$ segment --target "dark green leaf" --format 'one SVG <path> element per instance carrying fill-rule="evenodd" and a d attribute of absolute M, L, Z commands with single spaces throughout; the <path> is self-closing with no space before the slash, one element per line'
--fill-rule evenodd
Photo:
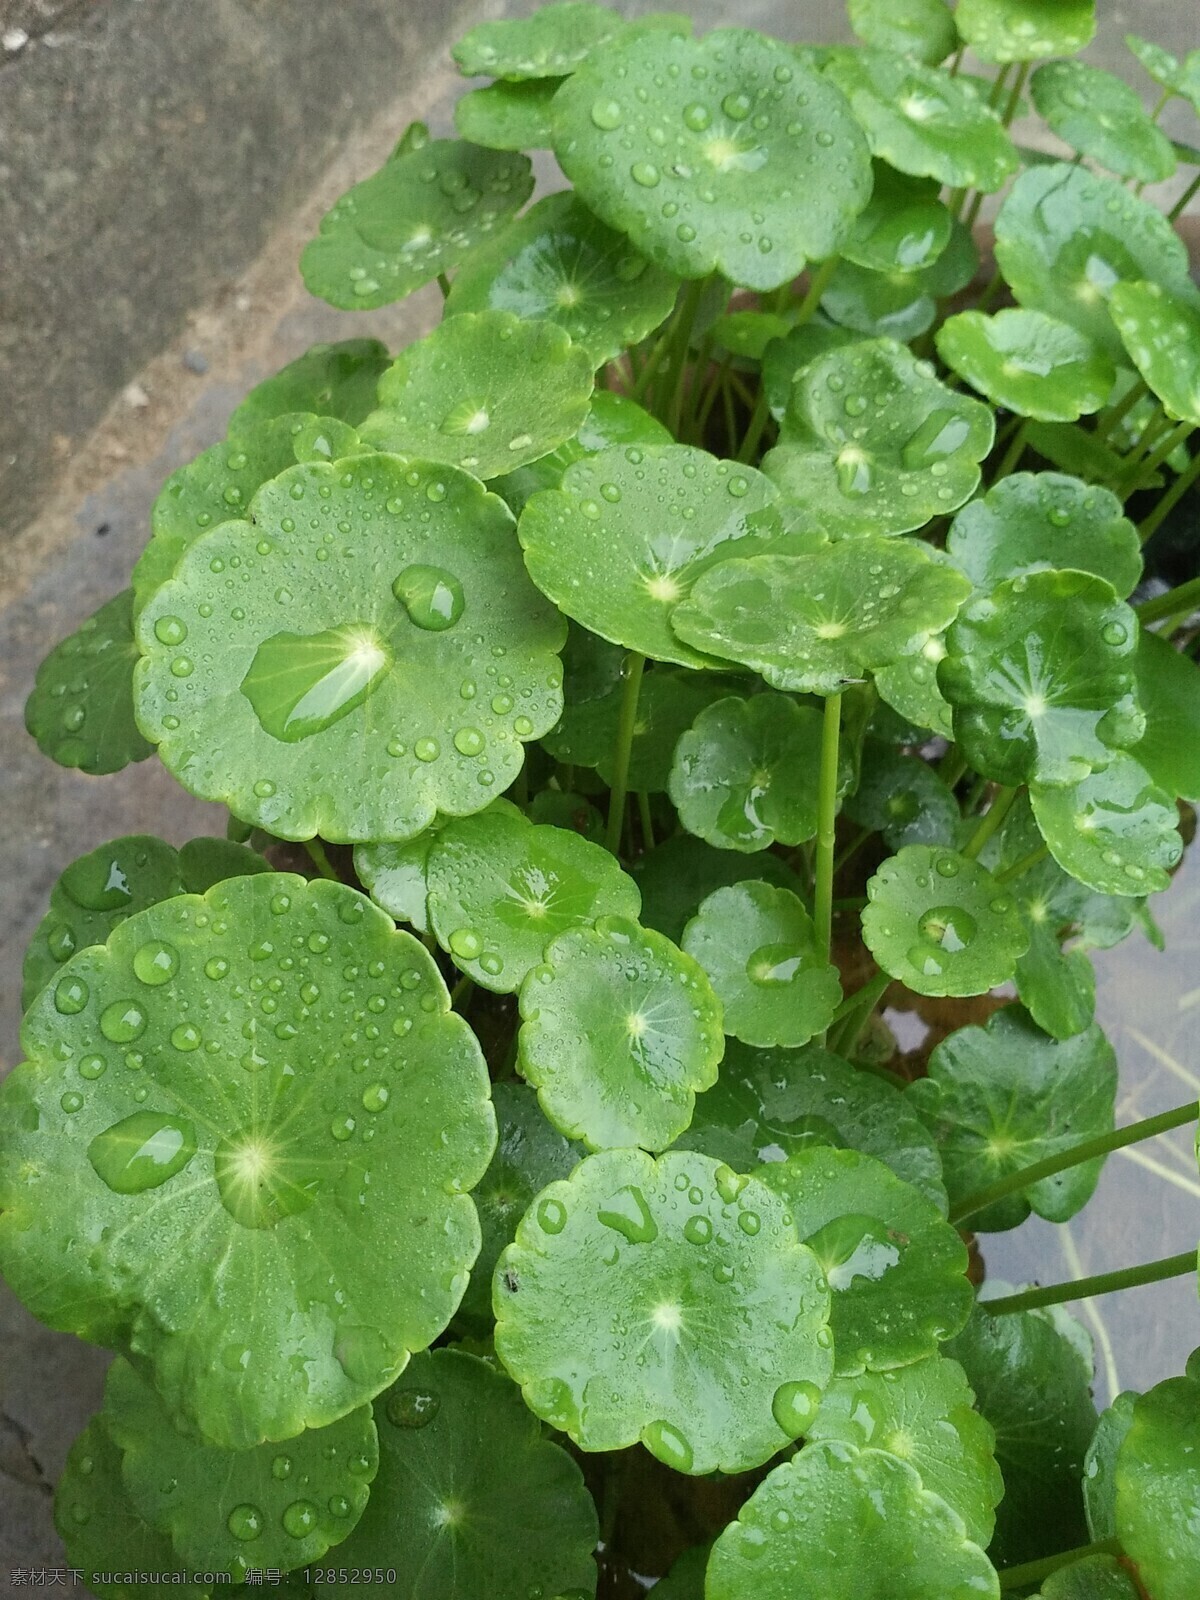
<path fill-rule="evenodd" d="M 152 754 L 154 748 L 141 733 L 134 719 L 133 672 L 139 655 L 132 631 L 133 590 L 125 590 L 104 604 L 75 631 L 57 644 L 39 665 L 34 688 L 25 705 L 25 725 L 43 753 L 60 765 L 93 774 L 113 773 Z"/>

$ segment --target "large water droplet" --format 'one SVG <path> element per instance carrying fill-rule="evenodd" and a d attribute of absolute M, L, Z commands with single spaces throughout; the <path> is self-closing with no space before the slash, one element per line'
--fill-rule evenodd
<path fill-rule="evenodd" d="M 280 632 L 260 644 L 241 686 L 265 731 L 284 742 L 295 742 L 325 730 L 360 705 L 377 686 L 392 664 L 388 648 L 375 630 L 365 624 L 351 623 L 312 635 Z"/>
<path fill-rule="evenodd" d="M 681 1431 L 666 1421 L 655 1421 L 644 1430 L 642 1438 L 646 1448 L 660 1460 L 678 1472 L 688 1473 L 693 1465 L 694 1456 L 691 1443 Z"/>
<path fill-rule="evenodd" d="M 89 987 L 81 978 L 65 977 L 55 986 L 54 997 L 55 1008 L 60 1014 L 67 1015 L 79 1014 L 86 1006 L 90 995 Z"/>
<path fill-rule="evenodd" d="M 621 107 L 617 101 L 609 99 L 595 101 L 591 109 L 591 119 L 594 125 L 602 131 L 613 131 L 619 127 L 623 119 Z"/>
<path fill-rule="evenodd" d="M 106 1038 L 115 1043 L 128 1043 L 138 1038 L 144 1031 L 148 1022 L 148 1013 L 136 1000 L 117 1000 L 105 1008 L 100 1017 L 100 1029 Z"/>
<path fill-rule="evenodd" d="M 772 943 L 758 948 L 749 957 L 746 964 L 747 975 L 754 983 L 765 986 L 790 984 L 804 967 L 804 952 L 793 945 L 782 943 Z"/>
<path fill-rule="evenodd" d="M 440 1409 L 440 1396 L 418 1388 L 394 1389 L 386 1401 L 386 1410 L 388 1418 L 395 1426 L 408 1429 L 421 1429 L 433 1422 Z"/>
<path fill-rule="evenodd" d="M 536 1211 L 536 1219 L 543 1232 L 552 1235 L 556 1235 L 562 1232 L 568 1219 L 567 1209 L 560 1201 L 552 1197 L 547 1197 L 540 1202 Z"/>
<path fill-rule="evenodd" d="M 304 1500 L 297 1500 L 285 1508 L 281 1519 L 285 1531 L 290 1536 L 297 1539 L 305 1538 L 317 1528 L 319 1520 L 318 1508 L 311 1502 Z"/>
<path fill-rule="evenodd" d="M 968 438 L 971 429 L 968 420 L 945 408 L 937 408 L 930 412 L 901 450 L 901 460 L 904 467 L 911 470 L 919 470 L 953 454 Z"/>
<path fill-rule="evenodd" d="M 772 1413 L 778 1425 L 788 1438 L 795 1438 L 804 1434 L 815 1418 L 821 1397 L 821 1391 L 816 1384 L 803 1380 L 784 1383 L 776 1390 L 772 1402 Z"/>
<path fill-rule="evenodd" d="M 874 482 L 874 474 L 870 459 L 862 450 L 855 447 L 847 447 L 838 454 L 835 465 L 839 490 L 845 495 L 861 495 L 870 492 Z"/>
<path fill-rule="evenodd" d="M 95 1172 L 109 1188 L 119 1194 L 138 1194 L 161 1185 L 186 1167 L 197 1150 L 195 1132 L 191 1122 L 154 1111 L 138 1111 L 95 1136 L 88 1147 L 88 1158 Z"/>
<path fill-rule="evenodd" d="M 462 616 L 464 608 L 463 590 L 460 581 L 446 570 L 435 566 L 416 564 L 406 568 L 393 582 L 392 592 L 403 605 L 414 625 L 427 631 L 440 632 L 452 627 Z"/>
<path fill-rule="evenodd" d="M 265 1520 L 259 1508 L 250 1504 L 242 1504 L 232 1510 L 227 1519 L 227 1526 L 231 1534 L 240 1541 L 249 1542 L 259 1537 L 263 1530 Z"/>
<path fill-rule="evenodd" d="M 920 918 L 919 931 L 924 939 L 939 946 L 948 953 L 957 953 L 963 950 L 972 942 L 977 932 L 977 924 L 974 917 L 960 907 L 950 906 L 933 907 Z"/>
<path fill-rule="evenodd" d="M 831 1288 L 838 1292 L 849 1289 L 857 1277 L 874 1283 L 899 1262 L 901 1253 L 885 1225 L 874 1217 L 851 1213 L 826 1224 L 806 1241 L 821 1263 Z"/>
<path fill-rule="evenodd" d="M 154 940 L 144 944 L 135 952 L 132 962 L 134 973 L 140 981 L 150 986 L 157 986 L 168 982 L 178 972 L 179 956 L 174 947 L 164 941 Z"/>
<path fill-rule="evenodd" d="M 630 1243 L 652 1243 L 658 1236 L 658 1229 L 643 1193 L 637 1186 L 629 1185 L 616 1192 L 597 1213 L 598 1221 L 617 1232 Z"/>

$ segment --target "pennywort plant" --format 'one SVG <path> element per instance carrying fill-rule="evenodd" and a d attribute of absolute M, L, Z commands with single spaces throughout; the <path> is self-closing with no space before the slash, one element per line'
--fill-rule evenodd
<path fill-rule="evenodd" d="M 315 348 L 249 394 L 220 442 L 167 480 L 129 587 L 49 654 L 28 704 L 28 727 L 49 757 L 95 774 L 156 754 L 189 792 L 229 807 L 229 840 L 116 839 L 66 867 L 26 958 L 25 1060 L 0 1090 L 0 1267 L 37 1317 L 116 1351 L 103 1406 L 73 1449 L 56 1502 L 69 1557 L 100 1596 L 139 1600 L 147 1572 L 219 1573 L 251 1585 L 273 1568 L 301 1593 L 511 1600 L 659 1592 L 676 1600 L 955 1600 L 1035 1591 L 1050 1600 L 1186 1600 L 1200 1592 L 1200 1369 L 1095 1411 L 1089 1342 L 1059 1302 L 1196 1271 L 1185 1228 L 1160 1262 L 1113 1262 L 1094 1280 L 979 1292 L 988 1233 L 1080 1211 L 1110 1151 L 1196 1119 L 1197 1105 L 1116 1127 L 1117 1057 L 1097 1025 L 1090 951 L 1154 926 L 1146 903 L 1169 884 L 1200 782 L 1199 579 L 1171 582 L 1156 532 L 1200 477 L 1200 300 L 1174 220 L 1200 185 L 1200 150 L 1168 140 L 1156 119 L 1172 98 L 1200 107 L 1200 60 L 1128 41 L 1162 91 L 1153 114 L 1124 82 L 1073 59 L 1094 32 L 1092 0 L 849 0 L 859 46 L 824 48 L 569 0 L 460 40 L 457 139 L 410 126 L 387 163 L 336 203 L 301 261 L 311 291 L 347 311 L 383 306 L 437 280 L 442 320 L 394 357 L 371 338 Z M 939 1005 L 936 1049 L 900 1057 L 887 1004 Z M 536 199 L 528 149 L 551 151 L 570 186 Z M 1198 172 L 1166 216 L 1141 191 L 1181 167 Z M 1030 101 L 1065 154 L 1013 143 Z M 997 194 L 994 263 L 982 267 L 976 217 Z"/>

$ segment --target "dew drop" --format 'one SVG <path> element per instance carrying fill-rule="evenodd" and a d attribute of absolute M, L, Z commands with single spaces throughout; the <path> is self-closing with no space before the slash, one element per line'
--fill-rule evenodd
<path fill-rule="evenodd" d="M 89 1081 L 94 1081 L 103 1075 L 106 1070 L 107 1063 L 103 1057 L 96 1055 L 89 1055 L 80 1060 L 78 1068 L 80 1076 Z"/>
<path fill-rule="evenodd" d="M 977 926 L 975 918 L 961 907 L 947 906 L 937 906 L 932 908 L 921 917 L 918 926 L 922 938 L 952 954 L 960 952 L 968 947 L 976 936 Z"/>
<path fill-rule="evenodd" d="M 394 1389 L 386 1401 L 386 1414 L 394 1426 L 409 1429 L 421 1429 L 433 1422 L 440 1409 L 440 1396 L 417 1388 Z"/>
<path fill-rule="evenodd" d="M 100 1017 L 100 1029 L 106 1038 L 115 1043 L 128 1043 L 141 1036 L 148 1024 L 148 1014 L 134 999 L 115 1001 L 105 1008 Z"/>
<path fill-rule="evenodd" d="M 647 1449 L 660 1460 L 678 1472 L 688 1473 L 693 1465 L 694 1455 L 691 1443 L 681 1431 L 668 1422 L 660 1420 L 649 1425 L 643 1432 L 642 1439 Z"/>
<path fill-rule="evenodd" d="M 72 1114 L 81 1109 L 84 1103 L 84 1097 L 76 1091 L 67 1091 L 60 1098 L 60 1106 L 65 1113 Z"/>
<path fill-rule="evenodd" d="M 650 162 L 638 161 L 631 166 L 630 174 L 634 181 L 642 187 L 649 188 L 655 187 L 659 184 L 661 175 L 657 166 Z"/>
<path fill-rule="evenodd" d="M 344 1142 L 352 1137 L 355 1130 L 356 1124 L 354 1117 L 348 1115 L 341 1118 L 335 1119 L 331 1124 L 330 1130 L 334 1139 L 340 1142 Z"/>
<path fill-rule="evenodd" d="M 711 120 L 710 113 L 706 105 L 701 102 L 694 102 L 686 106 L 682 115 L 682 119 L 686 127 L 694 132 L 703 132 L 709 127 Z"/>
<path fill-rule="evenodd" d="M 271 1467 L 272 1477 L 279 1481 L 284 1481 L 290 1476 L 293 1470 L 293 1461 L 287 1454 L 281 1454 L 274 1457 Z"/>
<path fill-rule="evenodd" d="M 436 739 L 429 737 L 423 737 L 416 741 L 413 748 L 415 756 L 422 762 L 432 762 L 440 756 L 440 745 Z"/>
<path fill-rule="evenodd" d="M 462 586 L 458 579 L 444 569 L 436 566 L 418 564 L 407 567 L 392 583 L 392 592 L 404 607 L 414 625 L 426 631 L 438 632 L 447 630 L 460 620 L 465 604 Z"/>
<path fill-rule="evenodd" d="M 62 1015 L 73 1015 L 83 1011 L 87 1004 L 90 996 L 88 985 L 81 979 L 70 977 L 63 977 L 56 986 L 54 993 L 54 1002 L 56 1010 Z"/>
<path fill-rule="evenodd" d="M 486 742 L 483 735 L 478 729 L 471 727 L 465 727 L 456 731 L 453 741 L 455 747 L 463 756 L 474 757 L 482 754 L 486 746 Z"/>
<path fill-rule="evenodd" d="M 451 953 L 463 960 L 476 960 L 483 951 L 483 941 L 474 929 L 465 927 L 456 930 L 450 935 L 448 943 Z"/>
<path fill-rule="evenodd" d="M 697 1245 L 704 1245 L 711 1241 L 713 1231 L 711 1220 L 703 1214 L 691 1216 L 684 1225 L 683 1230 L 684 1238 L 690 1243 Z"/>
<path fill-rule="evenodd" d="M 285 1531 L 290 1536 L 297 1539 L 305 1538 L 317 1528 L 319 1517 L 318 1508 L 311 1502 L 304 1500 L 298 1500 L 287 1506 L 282 1515 L 282 1523 Z"/>
<path fill-rule="evenodd" d="M 613 131 L 620 127 L 623 120 L 622 108 L 618 102 L 612 99 L 602 99 L 593 103 L 590 114 L 593 124 L 602 131 Z"/>
<path fill-rule="evenodd" d="M 242 1542 L 249 1542 L 259 1537 L 263 1531 L 264 1519 L 262 1512 L 256 1506 L 246 1503 L 235 1507 L 230 1513 L 227 1519 L 227 1526 L 232 1536 Z"/>
<path fill-rule="evenodd" d="M 186 624 L 179 618 L 173 615 L 160 617 L 154 625 L 155 636 L 163 644 L 174 647 L 182 644 L 189 634 Z"/>
<path fill-rule="evenodd" d="M 363 1091 L 362 1102 L 364 1109 L 372 1113 L 381 1112 L 387 1104 L 391 1094 L 385 1084 L 377 1082 L 370 1085 Z"/>
<path fill-rule="evenodd" d="M 165 983 L 175 976 L 179 967 L 179 953 L 168 943 L 156 940 L 145 943 L 134 954 L 132 964 L 135 975 L 140 981 L 149 986 L 157 986 Z"/>
<path fill-rule="evenodd" d="M 536 1219 L 543 1232 L 552 1235 L 562 1233 L 568 1218 L 567 1210 L 560 1200 L 548 1196 L 539 1203 L 536 1213 Z"/>

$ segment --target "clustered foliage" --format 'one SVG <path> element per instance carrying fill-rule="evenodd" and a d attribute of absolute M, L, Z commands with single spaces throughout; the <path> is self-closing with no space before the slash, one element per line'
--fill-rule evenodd
<path fill-rule="evenodd" d="M 1152 535 L 1200 474 L 1200 299 L 1174 224 L 1140 190 L 1199 162 L 1118 79 L 1072 59 L 1095 29 L 1091 0 L 849 0 L 859 47 L 816 48 L 573 0 L 470 31 L 453 52 L 464 74 L 494 80 L 458 101 L 456 140 L 410 126 L 387 164 L 336 203 L 301 262 L 310 290 L 347 311 L 386 305 L 437 279 L 443 320 L 395 358 L 370 338 L 315 348 L 247 396 L 223 440 L 167 480 L 131 584 L 46 658 L 27 709 L 30 732 L 60 764 L 102 774 L 156 753 L 189 792 L 229 807 L 229 841 L 120 838 L 68 866 L 27 955 L 24 1061 L 0 1090 L 0 1266 L 42 1320 L 118 1351 L 102 1407 L 72 1450 L 56 1506 L 70 1561 L 105 1600 L 157 1593 L 145 1574 L 187 1570 L 193 1600 L 275 1568 L 301 1593 L 504 1600 L 655 1593 L 677 1600 L 955 1600 L 1019 1591 L 1057 1600 L 1192 1600 L 1200 1590 L 1200 1368 L 1095 1412 L 1088 1338 L 1059 1305 L 1088 1284 L 979 1297 L 971 1234 L 1072 1217 L 1091 1197 L 1107 1149 L 1196 1116 L 1195 1106 L 1115 1132 L 1116 1057 L 1096 1022 L 1090 950 L 1147 928 L 1200 792 L 1200 672 L 1192 659 L 1200 579 L 1169 588 Z M 953 1004 L 1004 987 L 922 1058 L 900 1056 L 878 1008 L 889 997 Z M 1200 107 L 1200 62 L 1128 41 L 1163 93 Z M 1012 142 L 1027 96 L 1074 161 Z M 536 200 L 528 148 L 551 150 L 573 188 Z M 972 229 L 984 195 L 1001 191 L 990 277 Z M 1192 1247 L 1165 1262 L 1114 1274 L 1137 1282 L 1196 1269 Z"/>

